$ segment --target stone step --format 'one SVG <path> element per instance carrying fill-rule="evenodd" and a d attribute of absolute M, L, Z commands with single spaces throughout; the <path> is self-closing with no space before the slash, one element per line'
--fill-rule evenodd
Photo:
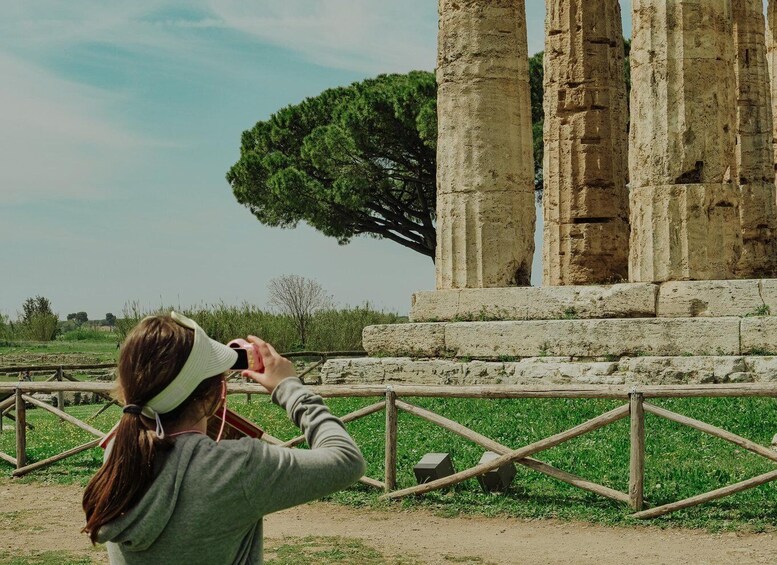
<path fill-rule="evenodd" d="M 515 385 L 564 384 L 600 384 L 604 385 L 637 384 L 693 384 L 759 382 L 777 382 L 777 356 L 717 356 L 695 357 L 659 357 L 647 356 L 622 358 L 615 361 L 576 361 L 569 357 L 539 357 L 503 362 L 471 361 L 465 362 L 448 359 L 372 358 L 328 360 L 322 368 L 320 374 L 322 384 L 404 384 L 459 385 L 506 384 Z"/>
<path fill-rule="evenodd" d="M 415 323 L 366 327 L 363 333 L 363 346 L 370 356 L 451 357 L 483 359 L 516 358 L 551 356 L 567 356 L 585 358 L 608 356 L 619 357 L 633 355 L 672 356 L 691 356 L 761 354 L 777 352 L 777 317 L 680 318 L 589 319 L 522 321 Z"/>
<path fill-rule="evenodd" d="M 528 320 L 623 318 L 741 317 L 777 313 L 777 279 L 757 280 L 683 281 L 659 284 L 635 283 L 595 286 L 525 287 L 447 290 L 414 293 L 410 317 L 413 322 L 446 321 Z"/>

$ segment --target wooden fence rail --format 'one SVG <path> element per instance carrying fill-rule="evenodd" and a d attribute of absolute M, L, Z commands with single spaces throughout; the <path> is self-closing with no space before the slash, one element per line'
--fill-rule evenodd
<path fill-rule="evenodd" d="M 617 386 L 484 386 L 363 385 L 311 386 L 311 390 L 325 397 L 382 398 L 377 402 L 341 417 L 344 422 L 351 422 L 385 409 L 385 474 L 383 482 L 366 476 L 361 479 L 362 483 L 384 491 L 381 498 L 389 500 L 428 492 L 450 486 L 510 463 L 516 463 L 587 491 L 629 505 L 635 512 L 632 516 L 643 520 L 727 496 L 777 480 L 777 469 L 743 481 L 675 502 L 645 510 L 644 476 L 645 470 L 645 415 L 650 414 L 684 425 L 730 442 L 777 464 L 777 452 L 723 429 L 651 404 L 645 399 L 660 398 L 742 397 L 777 397 L 777 384 L 723 384 L 717 385 Z M 407 397 L 494 399 L 547 398 L 607 399 L 622 400 L 625 404 L 569 429 L 519 448 L 510 448 L 441 415 L 402 400 Z M 67 391 L 89 392 L 108 396 L 114 387 L 112 383 L 63 381 L 61 377 L 43 382 L 0 383 L 0 394 L 10 395 L 0 406 L 15 409 L 16 457 L 0 452 L 0 459 L 16 467 L 12 475 L 20 476 L 96 446 L 103 433 L 65 412 L 64 407 L 54 408 L 30 395 L 37 392 L 60 393 Z M 498 457 L 447 477 L 396 491 L 398 411 L 403 411 L 426 420 L 496 453 Z M 625 417 L 630 417 L 630 456 L 629 491 L 624 493 L 556 468 L 531 456 L 535 454 L 608 425 Z M 27 427 L 26 408 L 27 403 L 46 410 L 99 438 L 41 461 L 28 464 L 26 458 Z M 267 394 L 267 390 L 256 384 L 228 383 L 229 394 Z M 286 442 L 265 433 L 264 441 L 291 448 L 304 443 L 304 436 L 298 436 Z"/>
<path fill-rule="evenodd" d="M 422 385 L 390 385 L 399 397 L 506 399 L 535 398 L 558 399 L 607 399 L 628 401 L 633 393 L 642 394 L 644 398 L 763 397 L 777 398 L 777 384 L 760 384 L 659 385 L 627 386 L 599 385 L 551 385 L 547 386 L 521 385 L 444 386 Z M 0 393 L 14 392 L 20 387 L 25 393 L 66 391 L 110 394 L 116 386 L 111 383 L 78 381 L 62 382 L 0 382 Z M 374 384 L 370 385 L 310 385 L 310 389 L 325 398 L 346 397 L 384 397 L 387 385 Z M 228 393 L 268 394 L 261 385 L 245 383 L 229 383 Z"/>

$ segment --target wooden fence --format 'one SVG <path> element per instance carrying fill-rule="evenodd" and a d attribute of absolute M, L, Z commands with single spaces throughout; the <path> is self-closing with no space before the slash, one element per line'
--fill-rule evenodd
<path fill-rule="evenodd" d="M 478 476 L 509 463 L 516 463 L 579 488 L 630 506 L 634 510 L 633 517 L 643 519 L 652 518 L 734 494 L 777 479 L 777 469 L 749 479 L 669 504 L 647 508 L 644 489 L 645 455 L 645 414 L 649 413 L 709 434 L 777 463 L 777 452 L 720 428 L 651 404 L 646 400 L 658 398 L 742 397 L 777 397 L 777 384 L 718 384 L 712 385 L 604 386 L 513 386 L 503 385 L 485 386 L 343 385 L 310 387 L 323 397 L 384 397 L 380 401 L 341 417 L 345 423 L 385 410 L 385 475 L 383 481 L 367 477 L 360 479 L 363 483 L 384 490 L 383 499 L 396 499 L 444 488 Z M 624 404 L 576 426 L 519 448 L 505 446 L 454 421 L 401 399 L 411 397 L 490 399 L 546 398 L 551 399 L 602 399 L 623 400 Z M 95 446 L 104 433 L 68 414 L 29 395 L 38 392 L 59 393 L 65 391 L 77 391 L 107 395 L 113 386 L 109 383 L 87 382 L 59 382 L 55 379 L 44 382 L 0 383 L 0 395 L 9 394 L 15 408 L 16 458 L 0 451 L 0 458 L 15 466 L 13 476 L 20 476 Z M 447 477 L 396 491 L 398 410 L 424 419 L 498 454 L 498 457 Z M 630 472 L 628 492 L 621 492 L 554 467 L 532 456 L 627 417 L 630 417 Z M 26 403 L 50 411 L 61 419 L 94 435 L 97 439 L 44 460 L 28 464 L 25 456 L 27 432 Z M 267 394 L 266 390 L 257 384 L 229 383 L 229 394 Z M 304 443 L 304 435 L 285 442 L 266 433 L 264 440 L 290 448 Z"/>

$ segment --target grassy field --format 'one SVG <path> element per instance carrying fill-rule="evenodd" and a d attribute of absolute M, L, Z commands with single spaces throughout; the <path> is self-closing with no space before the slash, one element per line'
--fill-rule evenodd
<path fill-rule="evenodd" d="M 114 363 L 118 359 L 117 339 L 115 334 L 106 334 L 105 339 L 84 341 L 58 340 L 47 342 L 24 342 L 24 341 L 0 344 L 0 367 L 28 365 L 89 364 Z"/>
<path fill-rule="evenodd" d="M 774 464 L 727 443 L 661 419 L 647 415 L 646 499 L 653 505 L 673 501 L 769 471 Z M 520 467 L 511 488 L 503 494 L 484 494 L 473 479 L 450 489 L 392 503 L 392 507 L 427 507 L 445 516 L 462 513 L 497 514 L 527 518 L 555 518 L 611 524 L 630 523 L 627 508 Z M 561 431 L 616 406 L 618 402 L 591 400 L 467 400 L 409 399 L 415 403 L 453 419 L 508 446 L 517 447 Z M 628 423 L 627 419 L 536 456 L 558 467 L 625 492 L 628 485 Z M 709 504 L 644 523 L 665 527 L 691 527 L 715 530 L 775 531 L 777 524 L 777 486 L 773 483 Z M 767 446 L 777 427 L 777 407 L 772 399 L 676 399 L 658 403 L 668 408 L 710 422 Z M 399 488 L 414 485 L 412 467 L 424 453 L 442 451 L 450 453 L 457 470 L 476 464 L 483 450 L 433 425 L 404 413 L 399 414 Z M 29 410 L 27 419 L 37 428 L 28 434 L 28 457 L 34 462 L 91 439 L 75 427 L 60 422 L 41 410 Z M 287 440 L 297 434 L 283 412 L 262 397 L 231 396 L 230 407 L 258 422 L 272 434 Z M 368 459 L 368 476 L 383 478 L 384 417 L 381 412 L 347 425 Z M 85 484 L 100 464 L 102 452 L 93 449 L 21 480 Z M 331 498 L 340 503 L 357 506 L 381 507 L 387 504 L 377 501 L 378 492 L 358 485 Z M 328 404 L 341 415 L 378 399 L 330 399 Z M 120 414 L 115 407 L 90 423 L 101 429 L 108 430 Z M 98 406 L 74 406 L 67 411 L 84 420 L 97 411 Z M 0 450 L 14 452 L 13 433 L 0 433 Z M 0 468 L 10 473 L 10 466 L 0 462 Z"/>

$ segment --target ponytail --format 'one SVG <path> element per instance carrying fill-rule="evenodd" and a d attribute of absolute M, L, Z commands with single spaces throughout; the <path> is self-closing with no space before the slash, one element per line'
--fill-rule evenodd
<path fill-rule="evenodd" d="M 92 542 L 96 543 L 98 533 L 101 526 L 117 518 L 137 503 L 150 486 L 154 477 L 154 465 L 160 450 L 172 446 L 172 440 L 158 438 L 155 432 L 145 425 L 140 415 L 125 413 L 122 417 L 116 432 L 108 459 L 87 485 L 83 499 L 83 508 L 86 515 L 86 525 L 83 530 L 88 534 Z"/>
<path fill-rule="evenodd" d="M 120 516 L 136 504 L 149 488 L 154 478 L 154 466 L 162 449 L 167 449 L 174 444 L 170 439 L 159 440 L 149 420 L 139 414 L 123 413 L 106 461 L 87 486 L 83 498 L 83 507 L 86 517 L 86 525 L 83 530 L 95 544 L 100 527 Z M 121 399 L 127 404 L 143 405 L 169 385 L 182 369 L 193 347 L 195 332 L 178 324 L 168 315 L 145 318 L 130 333 L 123 344 L 118 364 L 118 380 Z M 189 407 L 192 396 L 172 412 L 162 415 L 163 420 L 175 421 Z"/>

